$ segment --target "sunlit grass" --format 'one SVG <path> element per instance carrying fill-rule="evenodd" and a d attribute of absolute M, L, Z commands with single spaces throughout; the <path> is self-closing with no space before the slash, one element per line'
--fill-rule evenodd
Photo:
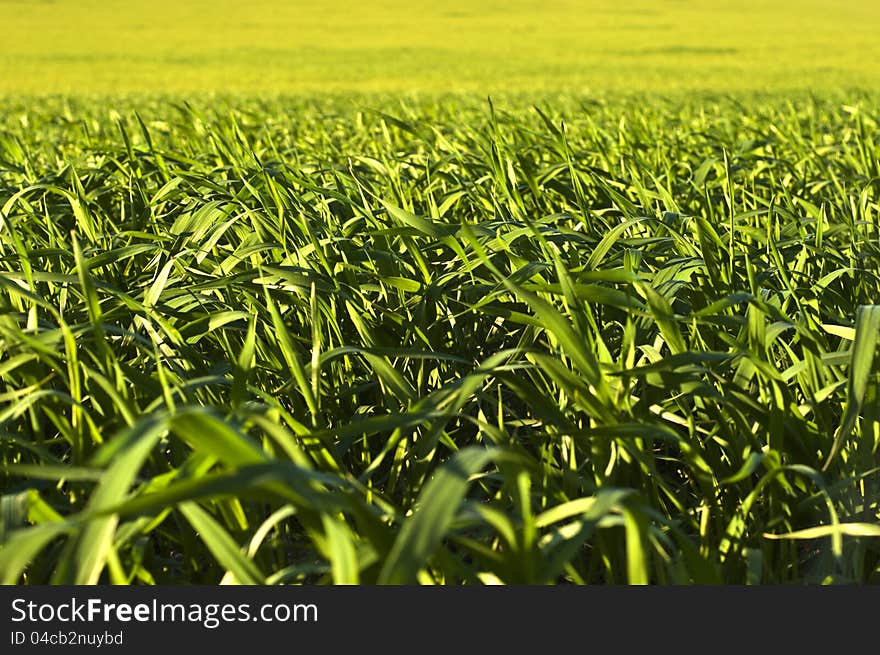
<path fill-rule="evenodd" d="M 874 354 L 880 328 L 879 146 L 875 96 L 845 99 L 547 100 L 534 109 L 512 100 L 493 107 L 471 99 L 393 104 L 374 99 L 197 106 L 141 101 L 135 111 L 82 101 L 8 104 L 0 133 L 0 580 L 7 583 L 492 583 L 762 583 L 878 581 L 878 454 L 880 415 Z"/>

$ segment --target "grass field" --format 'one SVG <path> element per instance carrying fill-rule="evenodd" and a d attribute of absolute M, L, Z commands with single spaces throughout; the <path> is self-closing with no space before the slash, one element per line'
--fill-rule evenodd
<path fill-rule="evenodd" d="M 300 4 L 31 2 L 0 1 L 7 36 L 0 48 L 0 497 L 0 584 L 348 583 L 719 584 L 880 582 L 880 401 L 876 352 L 880 329 L 880 126 L 875 4 L 761 3 L 646 2 L 631 6 L 568 3 L 539 9 L 515 2 L 468 13 L 467 5 L 329 5 L 308 11 Z"/>
<path fill-rule="evenodd" d="M 1 0 L 0 15 L 3 37 L 0 47 L 0 93 L 199 93 L 213 91 L 248 93 L 468 91 L 496 94 L 509 91 L 540 92 L 650 91 L 823 89 L 875 86 L 880 78 L 879 4 L 871 0 L 781 0 L 777 1 L 637 0 L 631 4 L 602 0 L 532 2 L 385 0 L 378 2 L 257 0 L 245 3 L 228 0 Z"/>

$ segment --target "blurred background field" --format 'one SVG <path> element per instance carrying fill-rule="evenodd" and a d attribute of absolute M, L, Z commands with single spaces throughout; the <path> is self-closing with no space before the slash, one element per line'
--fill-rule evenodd
<path fill-rule="evenodd" d="M 549 1 L 454 0 L 438 3 L 425 0 L 338 1 L 220 0 L 0 0 L 0 94 L 204 93 L 213 91 L 284 94 L 329 91 L 442 93 L 463 91 L 498 92 L 711 91 L 824 90 L 875 87 L 880 76 L 880 1 L 779 0 L 775 1 L 638 0 L 626 3 L 609 0 Z"/>

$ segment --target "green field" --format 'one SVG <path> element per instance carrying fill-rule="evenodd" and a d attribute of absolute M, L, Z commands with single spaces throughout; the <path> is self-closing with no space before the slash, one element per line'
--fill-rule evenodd
<path fill-rule="evenodd" d="M 357 4 L 40 2 L 0 1 L 0 380 L 0 584 L 422 583 L 427 584 L 725 584 L 880 583 L 880 173 L 877 3 L 746 3 L 687 2 L 503 4 Z"/>
<path fill-rule="evenodd" d="M 251 93 L 294 93 L 320 91 L 451 92 L 563 91 L 568 92 L 624 91 L 829 89 L 876 85 L 880 75 L 880 2 L 852 0 L 830 4 L 825 0 L 750 0 L 713 2 L 708 0 L 637 0 L 631 4 L 604 0 L 532 2 L 385 0 L 379 2 L 258 0 L 246 3 L 229 0 L 0 0 L 0 94 L 87 93 L 201 93 L 213 91 Z"/>

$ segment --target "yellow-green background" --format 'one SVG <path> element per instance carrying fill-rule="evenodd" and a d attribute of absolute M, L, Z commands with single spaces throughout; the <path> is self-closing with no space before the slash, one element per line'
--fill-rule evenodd
<path fill-rule="evenodd" d="M 622 91 L 823 89 L 857 87 L 876 89 L 880 78 L 880 0 L 722 0 L 566 0 L 339 1 L 315 0 L 0 0 L 0 94 L 168 92 L 448 91 Z"/>

